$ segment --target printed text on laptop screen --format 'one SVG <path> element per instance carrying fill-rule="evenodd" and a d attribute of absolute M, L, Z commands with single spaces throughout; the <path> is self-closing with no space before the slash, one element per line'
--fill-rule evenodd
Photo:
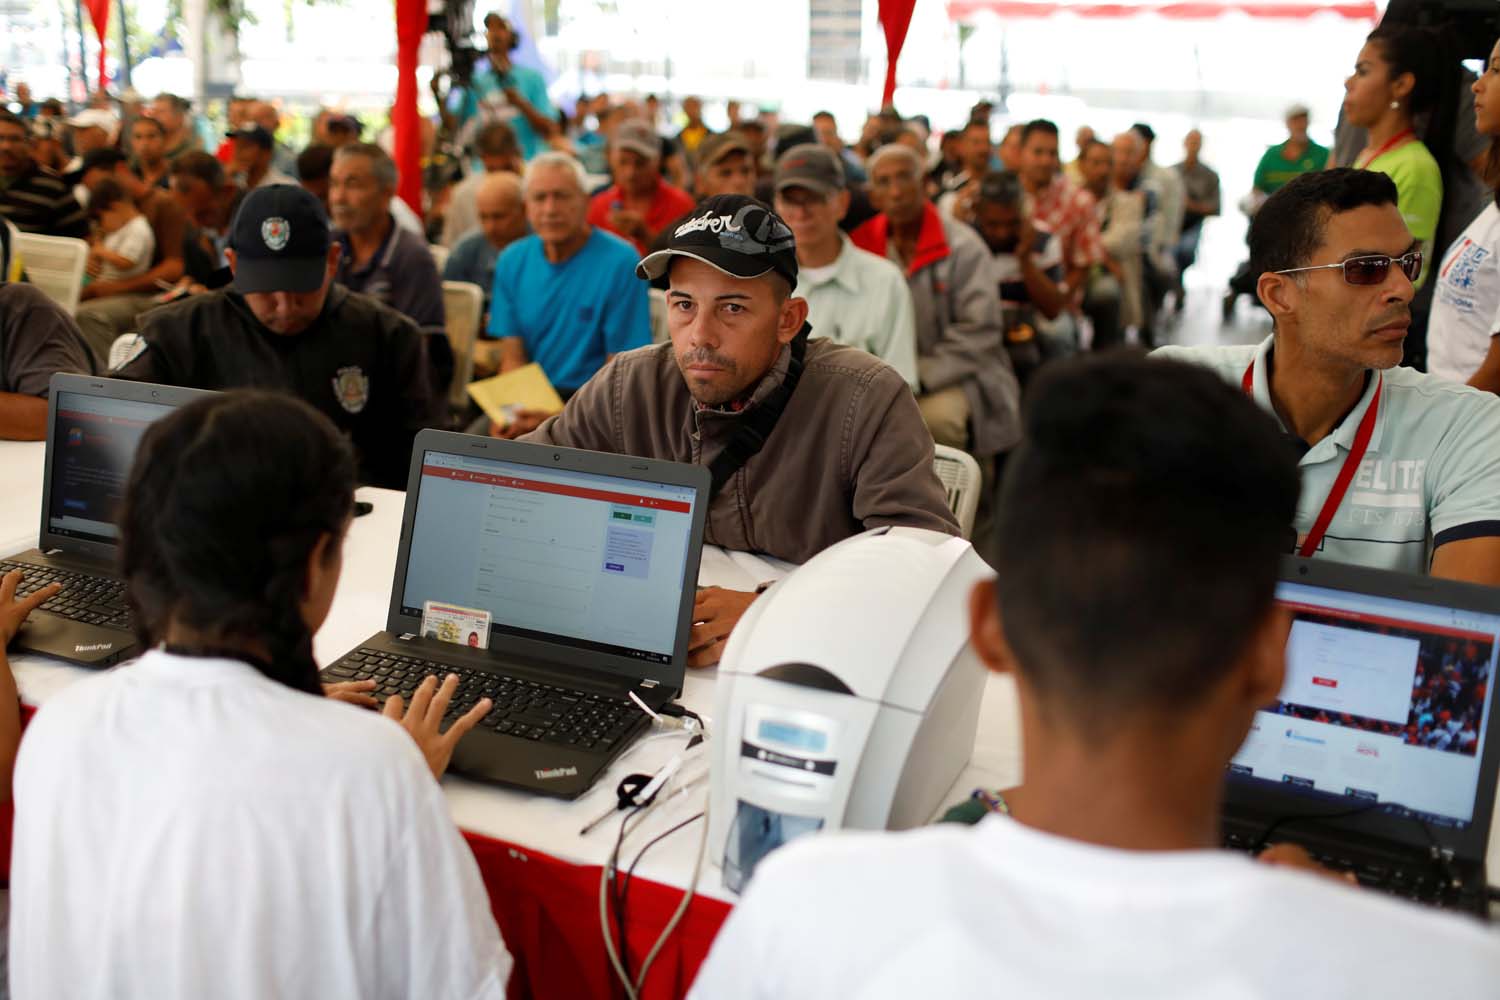
<path fill-rule="evenodd" d="M 696 491 L 690 488 L 431 452 L 424 459 L 403 598 L 403 613 L 420 617 L 425 601 L 442 601 L 491 612 L 491 643 L 508 634 L 664 663 L 672 660 Z"/>
<path fill-rule="evenodd" d="M 59 393 L 54 431 L 48 528 L 55 534 L 92 541 L 115 541 L 118 537 L 117 518 L 127 479 L 139 443 L 149 424 L 174 410 L 171 405 L 121 400 L 69 392 Z"/>
<path fill-rule="evenodd" d="M 1278 589 L 1278 602 L 1295 616 L 1287 647 L 1287 676 L 1278 702 L 1257 715 L 1250 734 L 1229 767 L 1233 773 L 1347 798 L 1351 803 L 1394 803 L 1429 822 L 1462 828 L 1472 822 L 1500 625 L 1500 617 L 1284 582 Z"/>

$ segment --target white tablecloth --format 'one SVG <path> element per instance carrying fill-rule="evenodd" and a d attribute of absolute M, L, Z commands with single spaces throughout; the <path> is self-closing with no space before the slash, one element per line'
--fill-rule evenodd
<path fill-rule="evenodd" d="M 588 794 L 569 802 L 491 786 L 450 775 L 442 783 L 454 820 L 463 828 L 580 864 L 604 864 L 613 845 L 617 821 L 602 824 L 585 838 L 579 830 L 613 803 L 618 779 L 631 772 L 653 772 L 686 742 L 678 735 L 642 743 L 623 755 Z M 342 577 L 329 617 L 314 641 L 319 663 L 328 663 L 385 627 L 404 501 L 400 492 L 362 487 L 357 498 L 371 502 L 375 511 L 354 521 L 347 539 Z M 975 786 L 1009 784 L 1019 777 L 1019 753 L 1013 687 L 1007 679 L 994 678 L 987 688 L 974 760 L 953 787 L 948 801 L 963 799 Z M 0 443 L 0 537 L 14 540 L 0 551 L 3 556 L 36 544 L 39 522 L 43 445 Z M 760 582 L 780 576 L 786 567 L 754 556 L 706 548 L 700 574 L 701 583 L 751 590 Z M 11 660 L 24 701 L 40 706 L 55 692 L 93 672 L 36 656 L 16 656 Z M 686 885 L 691 874 L 701 829 L 696 824 L 655 847 L 637 871 L 642 876 L 673 885 Z M 655 807 L 626 843 L 627 851 L 704 808 L 706 781 L 691 792 Z M 701 714 L 712 714 L 716 670 L 689 670 L 681 702 Z M 706 868 L 699 888 L 704 894 L 730 900 L 716 868 Z M 694 751 L 683 769 L 686 777 L 708 766 L 706 746 Z"/>

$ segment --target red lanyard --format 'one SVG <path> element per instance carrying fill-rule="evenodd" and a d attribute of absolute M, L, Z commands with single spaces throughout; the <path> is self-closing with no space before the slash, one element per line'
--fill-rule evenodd
<path fill-rule="evenodd" d="M 1406 129 L 1385 142 L 1371 155 L 1367 158 L 1362 157 L 1356 158 L 1355 169 L 1365 169 L 1381 156 L 1409 140 L 1414 138 L 1416 133 L 1411 129 Z"/>
<path fill-rule="evenodd" d="M 1311 530 L 1299 547 L 1298 555 L 1305 558 L 1311 557 L 1317 550 L 1334 516 L 1341 504 L 1350 484 L 1364 457 L 1376 422 L 1383 384 L 1383 375 L 1377 372 L 1377 382 L 1374 397 L 1360 423 L 1348 455 Z M 1253 374 L 1254 366 L 1253 361 L 1243 375 L 1242 384 L 1244 392 L 1253 397 Z"/>

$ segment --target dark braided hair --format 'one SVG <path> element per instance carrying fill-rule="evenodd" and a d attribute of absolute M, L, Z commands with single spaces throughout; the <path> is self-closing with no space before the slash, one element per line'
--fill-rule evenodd
<path fill-rule="evenodd" d="M 249 641 L 263 642 L 270 652 L 270 664 L 256 664 L 272 678 L 298 690 L 321 694 L 310 633 L 300 614 L 308 558 L 324 533 L 341 539 L 353 507 L 356 467 L 350 447 L 327 418 L 294 396 L 242 389 L 197 401 L 159 420 L 143 437 L 129 480 L 121 514 L 121 568 L 139 640 L 148 649 L 162 640 L 171 621 L 209 636 L 222 647 Z"/>

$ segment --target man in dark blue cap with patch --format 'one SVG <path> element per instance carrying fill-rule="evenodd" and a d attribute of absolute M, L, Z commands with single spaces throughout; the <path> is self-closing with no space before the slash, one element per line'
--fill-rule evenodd
<path fill-rule="evenodd" d="M 564 409 L 523 440 L 706 465 L 712 474 L 713 492 L 706 533 L 709 543 L 801 563 L 836 542 L 870 528 L 899 524 L 957 534 L 959 530 L 933 468 L 933 443 L 905 379 L 886 363 L 863 351 L 810 335 L 807 300 L 793 296 L 798 268 L 793 233 L 764 203 L 738 194 L 710 198 L 669 232 L 665 248 L 642 259 L 636 275 L 667 291 L 670 342 L 619 353 L 571 398 Z M 690 642 L 690 664 L 702 667 L 717 662 L 729 633 L 756 595 L 708 587 L 698 593 Z"/>
<path fill-rule="evenodd" d="M 436 422 L 422 335 L 410 319 L 368 296 L 352 293 L 334 281 L 341 254 L 320 201 L 300 187 L 276 184 L 247 194 L 233 221 L 226 256 L 234 276 L 231 286 L 152 310 L 141 319 L 142 351 L 118 372 L 119 377 L 213 390 L 246 387 L 279 389 L 300 397 L 328 416 L 350 438 L 359 455 L 361 482 L 403 490 L 412 442 L 417 431 Z"/>

